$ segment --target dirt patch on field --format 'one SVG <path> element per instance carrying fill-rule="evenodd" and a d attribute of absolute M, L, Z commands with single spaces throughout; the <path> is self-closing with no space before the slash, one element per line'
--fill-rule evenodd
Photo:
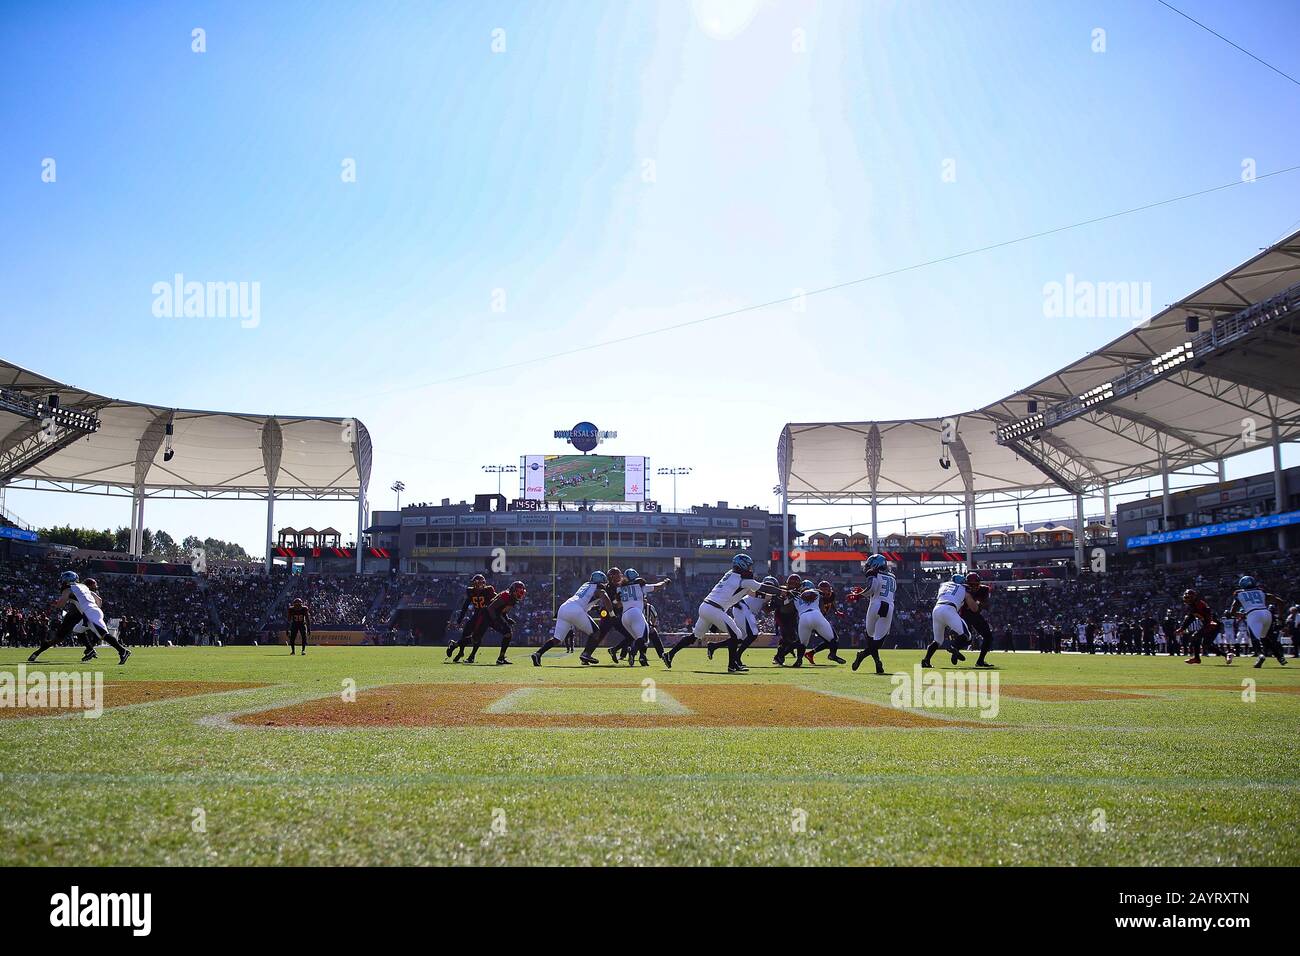
<path fill-rule="evenodd" d="M 1244 689 L 1239 685 L 1165 684 L 1167 685 L 1132 685 L 1132 689 L 1151 690 L 1192 690 L 1239 693 Z M 1259 685 L 1257 680 L 1255 691 L 1265 693 L 1277 693 L 1300 694 L 1300 685 L 1274 686 L 1265 686 Z"/>
<path fill-rule="evenodd" d="M 270 686 L 264 683 L 245 682 L 161 681 L 143 681 L 105 681 L 102 686 L 103 699 L 102 706 L 106 709 L 187 697 Z M 88 699 L 83 694 L 81 706 L 9 706 L 7 697 L 4 705 L 0 705 L 0 719 L 59 715 L 87 710 Z M 28 700 L 33 693 L 30 680 L 33 672 L 28 671 Z M 47 701 L 54 700 L 52 692 L 45 697 Z"/>
<path fill-rule="evenodd" d="M 490 706 L 515 691 L 532 685 L 504 684 L 409 684 L 389 685 L 360 692 L 351 704 L 335 696 L 232 718 L 235 724 L 265 727 L 571 727 L 658 728 L 685 727 L 989 727 L 987 723 L 943 720 L 907 711 L 784 685 L 747 684 L 718 687 L 705 685 L 659 685 L 688 713 L 566 714 L 491 712 Z M 625 687 L 628 694 L 641 694 L 640 684 Z M 606 684 L 568 685 L 564 687 L 611 687 Z"/>
<path fill-rule="evenodd" d="M 1010 685 L 1002 684 L 999 688 L 1000 693 L 1010 698 L 1044 702 L 1081 702 L 1107 700 L 1151 700 L 1150 695 L 1129 693 L 1100 686 L 1076 685 Z"/>

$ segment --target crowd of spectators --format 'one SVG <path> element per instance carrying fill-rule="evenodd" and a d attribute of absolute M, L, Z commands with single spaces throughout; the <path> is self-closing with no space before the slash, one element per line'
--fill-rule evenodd
<path fill-rule="evenodd" d="M 172 578 L 96 573 L 108 618 L 120 620 L 120 636 L 132 644 L 247 643 L 282 629 L 285 605 L 297 596 L 311 607 L 314 627 L 364 628 L 375 643 L 442 642 L 446 634 L 420 634 L 414 617 L 399 613 L 405 608 L 450 610 L 447 631 L 453 633 L 469 576 L 292 575 L 279 567 L 268 577 L 259 565 L 217 567 L 195 577 Z M 1024 649 L 1085 649 L 1081 639 L 1090 627 L 1122 636 L 1121 648 L 1142 647 L 1134 636 L 1149 632 L 1154 621 L 1164 636 L 1166 619 L 1183 620 L 1182 592 L 1193 587 L 1217 611 L 1227 610 L 1238 577 L 1248 572 L 1289 603 L 1300 602 L 1300 554 L 1217 558 L 1179 567 L 1127 566 L 1106 575 L 1086 571 L 1073 578 L 1016 587 L 996 583 L 986 615 L 996 634 Z M 86 562 L 19 557 L 0 563 L 0 639 L 11 645 L 35 645 L 46 634 L 58 573 L 67 568 L 93 574 Z M 518 578 L 528 586 L 528 599 L 513 611 L 516 644 L 538 644 L 553 631 L 553 610 L 586 580 L 573 574 L 485 574 L 499 591 Z M 931 637 L 930 614 L 941 576 L 924 575 L 915 580 L 900 580 L 889 647 L 924 647 Z M 653 598 L 661 632 L 682 632 L 692 628 L 697 607 L 716 581 L 713 575 L 680 576 Z M 838 598 L 832 622 L 843 645 L 860 644 L 868 602 L 843 600 L 850 587 L 863 581 L 857 570 L 810 577 L 831 581 Z"/>

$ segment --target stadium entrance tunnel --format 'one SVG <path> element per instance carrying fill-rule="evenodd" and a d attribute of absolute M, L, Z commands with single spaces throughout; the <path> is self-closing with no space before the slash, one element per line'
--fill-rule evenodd
<path fill-rule="evenodd" d="M 643 685 L 569 684 L 559 686 L 437 683 L 387 685 L 359 692 L 351 703 L 337 695 L 233 717 L 233 724 L 269 728 L 346 728 L 486 727 L 735 728 L 906 728 L 991 727 L 989 721 L 946 719 L 795 686 L 772 684 L 734 684 L 725 686 L 658 684 L 650 694 Z"/>

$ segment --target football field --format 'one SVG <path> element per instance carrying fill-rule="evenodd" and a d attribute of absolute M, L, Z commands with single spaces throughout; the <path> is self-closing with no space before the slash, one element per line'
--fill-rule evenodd
<path fill-rule="evenodd" d="M 748 651 L 749 674 L 729 676 L 699 650 L 683 651 L 673 667 L 580 666 L 575 655 L 550 654 L 539 669 L 516 647 L 511 666 L 445 664 L 442 648 L 314 648 L 304 660 L 281 648 L 139 649 L 124 668 L 101 653 L 105 709 L 98 719 L 8 702 L 0 711 L 0 848 L 8 865 L 447 864 L 707 864 L 1300 865 L 1300 666 L 1184 665 L 1180 659 L 995 653 L 996 675 L 964 697 L 913 684 L 919 651 L 885 651 L 885 664 L 909 683 L 842 666 L 776 668 L 766 648 Z M 30 672 L 93 672 L 67 648 L 53 650 Z M 16 675 L 27 651 L 2 649 L 0 674 Z"/>

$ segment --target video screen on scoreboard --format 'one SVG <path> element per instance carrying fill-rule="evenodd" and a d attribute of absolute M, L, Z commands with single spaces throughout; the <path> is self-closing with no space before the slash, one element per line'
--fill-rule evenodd
<path fill-rule="evenodd" d="M 599 502 L 639 502 L 645 500 L 645 458 L 640 456 L 574 455 L 525 456 L 524 473 L 524 498 L 532 500 L 578 502 L 586 501 Z"/>

